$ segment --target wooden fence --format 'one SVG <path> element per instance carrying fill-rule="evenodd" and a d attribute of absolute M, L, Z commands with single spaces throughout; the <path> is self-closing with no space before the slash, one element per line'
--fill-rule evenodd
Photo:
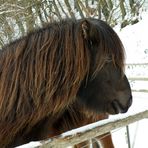
<path fill-rule="evenodd" d="M 107 119 L 90 124 L 83 127 L 66 132 L 60 135 L 53 138 L 42 141 L 27 144 L 24 146 L 29 147 L 30 144 L 32 148 L 65 148 L 69 146 L 73 146 L 74 145 L 90 139 L 104 134 L 115 129 L 122 127 L 127 126 L 130 124 L 148 117 L 148 111 L 147 109 L 133 114 L 128 114 L 116 116 L 111 119 Z M 144 77 L 128 77 L 129 80 L 134 81 L 147 81 L 148 83 L 148 77 L 142 78 Z M 126 64 L 129 66 L 148 66 L 148 63 L 139 64 L 139 63 L 137 64 Z M 132 90 L 135 92 L 148 92 L 148 87 L 146 89 L 136 90 Z M 35 146 L 32 146 L 33 145 Z"/>
<path fill-rule="evenodd" d="M 65 148 L 69 146 L 72 146 L 79 143 L 89 139 L 94 138 L 101 135 L 106 133 L 110 131 L 121 127 L 126 126 L 130 124 L 145 118 L 148 118 L 148 110 L 138 113 L 134 114 L 132 114 L 127 116 L 122 115 L 122 117 L 116 117 L 112 119 L 108 119 L 101 121 L 99 121 L 95 123 L 88 125 L 85 126 L 68 132 L 64 133 L 61 135 L 55 138 L 50 139 L 46 141 L 43 141 L 41 142 L 43 145 L 39 147 L 46 148 Z"/>
<path fill-rule="evenodd" d="M 24 145 L 25 148 L 27 147 L 27 148 L 31 147 L 32 148 L 65 148 L 80 143 L 84 141 L 89 140 L 96 137 L 104 134 L 112 130 L 122 127 L 127 126 L 130 124 L 148 117 L 148 110 L 145 110 L 137 113 L 125 115 L 118 115 L 110 119 L 107 119 L 81 127 L 64 133 L 60 135 L 53 138 L 42 141 L 36 142 L 32 142 Z"/>

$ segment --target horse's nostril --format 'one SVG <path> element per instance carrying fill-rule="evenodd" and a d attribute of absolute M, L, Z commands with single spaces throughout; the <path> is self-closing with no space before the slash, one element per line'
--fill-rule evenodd
<path fill-rule="evenodd" d="M 129 99 L 132 100 L 132 94 Z"/>
<path fill-rule="evenodd" d="M 116 100 L 113 100 L 115 101 L 111 101 L 113 102 L 111 103 L 114 110 L 116 114 L 121 113 L 122 113 L 124 109 L 123 108 L 121 104 Z"/>
<path fill-rule="evenodd" d="M 111 103 L 114 110 L 116 114 L 119 113 L 126 113 L 127 112 L 129 107 L 131 106 L 132 102 L 132 96 L 130 96 L 130 97 L 126 105 L 126 106 L 122 104 L 118 101 L 116 100 L 112 101 L 112 103 Z"/>
<path fill-rule="evenodd" d="M 128 101 L 128 106 L 129 108 L 132 104 L 132 99 L 133 101 L 132 95 L 131 95 Z"/>

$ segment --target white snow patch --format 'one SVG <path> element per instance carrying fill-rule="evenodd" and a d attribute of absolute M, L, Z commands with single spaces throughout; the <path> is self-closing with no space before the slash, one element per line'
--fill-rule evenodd
<path fill-rule="evenodd" d="M 115 30 L 118 34 L 122 41 L 126 51 L 127 59 L 127 63 L 135 63 L 148 62 L 148 55 L 147 57 L 144 51 L 147 49 L 148 49 L 148 36 L 147 38 L 148 32 L 148 21 L 147 23 L 148 17 L 148 12 L 143 12 L 142 16 L 142 20 L 138 23 L 133 25 L 130 25 L 126 27 L 121 30 L 118 29 L 120 28 L 115 28 Z"/>
<path fill-rule="evenodd" d="M 34 148 L 42 145 L 41 142 L 31 142 L 17 147 L 18 148 Z"/>

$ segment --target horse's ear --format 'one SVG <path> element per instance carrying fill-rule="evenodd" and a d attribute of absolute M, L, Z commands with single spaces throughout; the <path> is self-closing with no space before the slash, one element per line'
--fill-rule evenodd
<path fill-rule="evenodd" d="M 91 40 L 94 38 L 95 38 L 96 32 L 96 27 L 95 26 L 91 21 L 87 20 L 83 20 L 81 24 L 82 31 L 84 39 Z"/>
<path fill-rule="evenodd" d="M 81 25 L 84 38 L 86 39 L 90 38 L 88 37 L 89 35 L 90 23 L 86 20 L 84 20 Z"/>

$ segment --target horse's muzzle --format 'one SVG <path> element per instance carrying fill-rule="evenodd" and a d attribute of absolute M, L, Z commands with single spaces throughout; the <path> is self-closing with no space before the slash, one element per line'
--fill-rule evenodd
<path fill-rule="evenodd" d="M 132 103 L 132 97 L 131 95 L 126 104 L 126 105 L 121 104 L 118 100 L 113 100 L 108 107 L 107 111 L 109 114 L 113 114 L 126 113 L 131 105 Z"/>

